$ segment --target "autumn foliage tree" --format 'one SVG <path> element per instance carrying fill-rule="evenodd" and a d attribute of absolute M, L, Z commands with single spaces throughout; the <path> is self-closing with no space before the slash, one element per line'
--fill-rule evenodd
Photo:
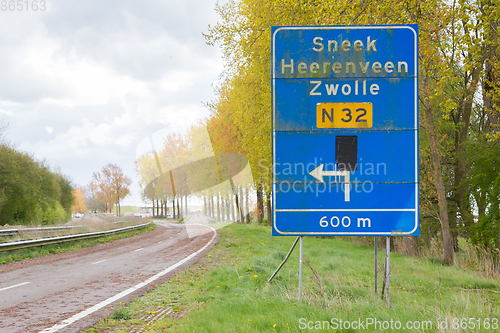
<path fill-rule="evenodd" d="M 105 205 L 105 209 L 111 211 L 114 204 L 116 207 L 118 217 L 121 213 L 120 208 L 120 200 L 126 197 L 130 192 L 129 188 L 132 182 L 130 178 L 123 174 L 122 168 L 115 164 L 110 164 L 104 166 L 100 172 L 93 173 L 91 181 L 89 185 L 90 191 L 95 194 L 97 199 Z"/>
<path fill-rule="evenodd" d="M 88 210 L 95 213 L 100 212 L 98 211 L 104 212 L 106 211 L 106 207 L 104 203 L 98 199 L 97 190 L 98 192 L 97 186 L 96 186 L 91 182 L 86 186 L 82 188 L 82 192 L 84 193 L 85 199 L 85 204 Z"/>
<path fill-rule="evenodd" d="M 79 188 L 75 188 L 72 190 L 72 194 L 74 198 L 74 203 L 73 201 L 72 209 L 73 213 L 83 213 L 86 211 L 85 198 L 84 194 L 82 192 Z"/>
<path fill-rule="evenodd" d="M 188 141 L 185 136 L 178 133 L 170 133 L 163 138 L 158 151 L 152 150 L 140 156 L 136 162 L 136 170 L 140 178 L 140 185 L 143 190 L 142 195 L 144 200 L 151 200 L 153 205 L 153 215 L 164 216 L 168 210 L 167 206 L 170 201 L 173 213 L 179 218 L 180 214 L 181 199 L 189 194 L 184 192 L 181 187 L 177 186 L 174 191 L 173 187 L 167 188 L 156 183 L 157 178 L 163 175 L 165 176 L 172 170 L 181 166 L 188 161 L 187 157 L 188 151 Z M 156 214 L 154 211 L 156 207 Z"/>
<path fill-rule="evenodd" d="M 241 173 L 248 163 L 247 159 L 242 155 L 233 153 L 238 151 L 237 145 L 238 139 L 235 128 L 228 123 L 219 123 L 217 118 L 209 123 L 201 121 L 193 125 L 185 134 L 173 133 L 166 134 L 161 140 L 161 144 L 157 144 L 158 152 L 152 146 L 150 151 L 140 156 L 136 162 L 136 170 L 140 178 L 140 184 L 144 201 L 152 201 L 155 216 L 164 216 L 164 212 L 171 207 L 174 218 L 181 218 L 183 213 L 187 213 L 187 197 L 196 196 L 204 200 L 204 210 L 207 215 L 221 221 L 243 219 L 240 189 L 242 185 L 247 183 Z"/>
<path fill-rule="evenodd" d="M 101 172 L 93 172 L 91 180 L 88 186 L 90 190 L 90 192 L 94 194 L 96 199 L 103 204 L 104 212 L 111 212 L 112 206 L 112 198 L 111 191 L 109 185 L 104 178 Z"/>

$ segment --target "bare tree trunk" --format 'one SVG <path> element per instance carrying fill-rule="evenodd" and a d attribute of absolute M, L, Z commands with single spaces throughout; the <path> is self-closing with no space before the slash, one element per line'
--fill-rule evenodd
<path fill-rule="evenodd" d="M 489 53 L 489 60 L 485 62 L 485 81 L 483 91 L 483 96 L 484 106 L 488 113 L 488 118 L 490 123 L 496 126 L 496 131 L 499 132 L 498 127 L 500 124 L 500 109 L 495 105 L 494 100 L 499 98 L 500 96 L 497 95 L 495 89 L 500 83 L 500 79 L 499 74 L 495 75 L 495 71 L 491 65 L 491 61 L 497 61 L 496 50 L 492 49 Z M 500 136 L 498 136 L 497 141 L 500 146 Z"/>
<path fill-rule="evenodd" d="M 173 214 L 173 218 L 175 221 L 176 217 L 175 202 L 175 197 L 174 195 L 172 200 Z"/>
<path fill-rule="evenodd" d="M 213 207 L 212 200 L 212 194 L 209 194 L 209 197 L 207 197 L 207 205 L 208 211 L 207 213 L 209 217 L 212 217 L 212 205 Z"/>
<path fill-rule="evenodd" d="M 251 220 L 249 205 L 249 191 L 250 191 L 248 187 L 246 189 L 246 201 L 245 199 L 246 205 L 244 206 L 246 206 L 245 210 L 246 222 L 248 224 L 250 224 Z"/>
<path fill-rule="evenodd" d="M 186 193 L 185 198 L 185 206 L 184 204 L 185 210 L 185 214 L 187 217 L 188 213 L 188 206 L 187 201 L 188 197 Z"/>
<path fill-rule="evenodd" d="M 235 204 L 235 202 L 233 201 L 231 201 L 231 207 L 232 221 L 235 222 L 236 220 Z"/>
<path fill-rule="evenodd" d="M 214 220 L 215 218 L 215 212 L 214 201 L 213 192 L 210 197 L 211 205 L 211 216 Z"/>
<path fill-rule="evenodd" d="M 180 193 L 178 201 L 178 204 L 180 204 L 180 213 L 181 219 L 184 215 L 182 214 L 184 213 L 183 206 L 183 197 L 182 193 Z"/>
<path fill-rule="evenodd" d="M 182 214 L 180 209 L 179 196 L 177 196 L 177 213 L 178 219 L 181 219 L 182 218 Z"/>
<path fill-rule="evenodd" d="M 238 193 L 240 189 L 236 188 L 234 197 L 237 211 L 238 216 L 239 214 L 238 221 L 240 223 L 244 223 L 244 217 L 242 209 L 242 198 Z"/>
<path fill-rule="evenodd" d="M 240 187 L 240 194 L 239 199 L 241 215 L 241 223 L 247 223 L 245 222 L 246 216 L 246 211 L 244 203 L 244 194 L 243 189 L 244 188 Z"/>
<path fill-rule="evenodd" d="M 433 161 L 433 170 L 438 198 L 439 211 L 443 237 L 443 241 L 444 259 L 448 265 L 452 265 L 454 260 L 454 254 L 448 216 L 448 205 L 442 174 L 442 166 L 439 151 L 435 126 L 431 108 L 425 104 L 424 109 L 425 118 L 428 126 L 428 131 L 429 135 L 431 156 Z"/>
<path fill-rule="evenodd" d="M 209 216 L 210 216 L 210 199 L 207 194 L 206 192 L 205 195 L 207 206 L 207 210 L 206 215 Z"/>
<path fill-rule="evenodd" d="M 268 226 L 272 226 L 272 212 L 271 199 L 271 195 L 270 193 L 266 193 L 267 199 L 267 224 Z"/>
<path fill-rule="evenodd" d="M 496 54 L 498 49 L 493 45 L 489 50 L 488 59 L 485 63 L 485 76 L 483 92 L 483 97 L 485 109 L 487 110 L 490 123 L 496 126 L 497 135 L 499 131 L 498 127 L 500 124 L 500 108 L 498 102 L 500 97 L 498 88 L 500 84 L 500 73 L 492 67 L 491 62 L 498 62 L 500 55 Z M 492 32 L 498 31 L 500 24 L 498 20 L 495 22 L 490 24 L 493 26 L 490 28 Z M 500 248 L 500 233 L 495 242 L 496 249 Z M 500 134 L 497 139 L 498 144 L 500 145 Z M 481 215 L 485 215 L 484 211 Z"/>
<path fill-rule="evenodd" d="M 225 200 L 223 196 L 221 194 L 221 222 L 225 222 Z"/>
<path fill-rule="evenodd" d="M 261 184 L 258 184 L 257 191 L 257 197 L 258 217 L 258 221 L 259 225 L 262 224 L 263 224 L 264 212 L 263 192 Z"/>
<path fill-rule="evenodd" d="M 217 222 L 220 222 L 220 197 L 218 191 L 217 194 Z"/>
<path fill-rule="evenodd" d="M 457 202 L 461 217 L 466 227 L 470 227 L 473 223 L 473 215 L 469 197 L 467 194 L 467 188 L 464 183 L 467 176 L 467 171 L 465 151 L 465 143 L 468 138 L 468 132 L 473 105 L 473 95 L 471 92 L 468 97 L 464 102 L 463 110 L 457 139 L 456 148 L 457 164 L 455 174 L 455 182 L 456 202 Z M 473 70 L 470 80 L 470 85 L 475 92 L 481 69 L 479 67 Z M 452 233 L 455 252 L 459 250 L 457 238 L 457 233 L 456 231 Z M 455 229 L 453 226 L 451 230 Z"/>
<path fill-rule="evenodd" d="M 152 204 L 152 208 L 153 206 L 152 211 L 152 216 L 154 219 L 155 215 L 155 201 L 153 197 Z"/>
<path fill-rule="evenodd" d="M 206 195 L 204 192 L 203 196 L 204 204 L 204 215 L 207 215 L 207 204 Z"/>

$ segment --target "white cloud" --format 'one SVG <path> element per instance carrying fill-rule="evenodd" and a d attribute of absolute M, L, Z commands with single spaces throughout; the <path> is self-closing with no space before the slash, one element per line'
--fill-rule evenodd
<path fill-rule="evenodd" d="M 2 49 L 0 56 L 0 116 L 7 116 L 9 125 L 8 138 L 22 150 L 32 153 L 39 159 L 46 159 L 50 165 L 61 167 L 63 173 L 70 175 L 80 185 L 86 184 L 90 179 L 91 174 L 110 162 L 123 165 L 133 179 L 133 167 L 139 142 L 161 128 L 166 128 L 170 131 L 183 132 L 198 120 L 207 117 L 209 113 L 202 103 L 213 99 L 212 83 L 217 80 L 222 69 L 222 61 L 218 49 L 206 45 L 202 35 L 217 17 L 214 11 L 215 1 L 197 0 L 174 0 L 145 2 L 127 1 L 100 1 L 52 0 L 48 11 L 41 13 L 9 13 L 0 19 L 0 42 Z"/>
<path fill-rule="evenodd" d="M 182 90 L 194 86 L 194 78 L 196 74 L 188 71 L 176 71 L 168 73 L 160 79 L 158 84 L 161 89 L 167 92 L 178 92 Z"/>
<path fill-rule="evenodd" d="M 163 108 L 159 109 L 159 122 L 164 125 L 170 125 L 177 129 L 178 132 L 182 132 L 189 128 L 190 126 L 195 124 L 197 120 L 208 116 L 208 110 L 201 104 L 186 104 L 170 105 Z"/>

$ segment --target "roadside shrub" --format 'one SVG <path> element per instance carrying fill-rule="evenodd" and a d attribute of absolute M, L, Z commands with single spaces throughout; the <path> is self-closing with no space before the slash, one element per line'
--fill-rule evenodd
<path fill-rule="evenodd" d="M 129 312 L 126 308 L 122 308 L 117 310 L 112 314 L 111 318 L 115 320 L 127 320 L 131 318 L 131 316 Z"/>
<path fill-rule="evenodd" d="M 43 212 L 42 210 L 40 221 L 41 219 L 42 224 L 50 224 L 58 222 L 63 222 L 67 220 L 67 213 L 59 202 L 54 200 L 44 207 Z"/>

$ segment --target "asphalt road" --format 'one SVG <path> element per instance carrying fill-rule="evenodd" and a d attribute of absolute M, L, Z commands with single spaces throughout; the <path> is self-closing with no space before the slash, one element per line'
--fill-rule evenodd
<path fill-rule="evenodd" d="M 0 266 L 0 332 L 10 333 L 19 332 L 78 332 L 110 314 L 112 306 L 119 302 L 125 302 L 131 298 L 142 294 L 156 285 L 165 281 L 174 273 L 195 262 L 205 254 L 217 240 L 215 230 L 207 226 L 190 225 L 187 231 L 185 225 L 159 221 L 155 230 L 132 237 L 84 249 Z"/>

